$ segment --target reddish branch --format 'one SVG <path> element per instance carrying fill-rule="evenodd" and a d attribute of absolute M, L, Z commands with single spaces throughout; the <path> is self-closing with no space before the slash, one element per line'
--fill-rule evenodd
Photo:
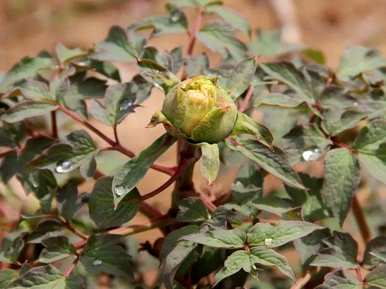
<path fill-rule="evenodd" d="M 239 110 L 240 112 L 244 112 L 249 108 L 252 96 L 253 96 L 253 89 L 254 91 L 253 85 L 249 85 L 249 86 L 244 99 L 240 102 L 239 106 Z"/>
<path fill-rule="evenodd" d="M 190 57 L 193 53 L 197 37 L 197 35 L 201 28 L 203 15 L 203 9 L 201 8 L 199 8 L 195 22 L 192 26 L 189 32 L 189 42 L 187 52 L 187 53 Z"/>
<path fill-rule="evenodd" d="M 362 208 L 359 201 L 357 196 L 355 195 L 354 195 L 352 203 L 352 207 L 353 213 L 357 223 L 362 237 L 366 245 L 368 242 L 371 238 L 371 232 Z"/>
<path fill-rule="evenodd" d="M 291 289 L 300 289 L 304 287 L 310 280 L 311 279 L 311 275 L 310 272 L 307 272 L 304 276 L 296 280 L 296 282 L 292 285 Z"/>
<path fill-rule="evenodd" d="M 112 139 L 105 134 L 87 121 L 81 118 L 75 113 L 69 110 L 63 106 L 59 106 L 59 109 L 68 116 L 77 122 L 83 125 L 94 133 L 110 145 L 111 147 L 106 149 L 115 150 L 120 152 L 125 155 L 131 158 L 135 157 L 135 153 L 122 146 L 120 143 Z M 162 165 L 154 164 L 151 168 L 158 171 L 169 175 L 173 175 L 176 169 L 168 167 Z M 116 133 L 116 127 L 113 132 Z"/>
<path fill-rule="evenodd" d="M 51 114 L 51 121 L 52 137 L 54 138 L 58 138 L 58 134 L 57 119 L 56 111 L 52 111 Z"/>

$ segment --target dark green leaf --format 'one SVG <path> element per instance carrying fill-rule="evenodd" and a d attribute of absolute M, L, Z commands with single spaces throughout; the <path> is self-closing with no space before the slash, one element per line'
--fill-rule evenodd
<path fill-rule="evenodd" d="M 60 236 L 62 237 L 55 237 L 46 239 L 42 241 L 42 245 L 43 244 L 45 248 L 40 253 L 38 261 L 44 263 L 52 263 L 70 256 L 72 255 L 75 256 L 76 251 L 74 247 L 70 244 L 68 239 L 66 237 Z"/>
<path fill-rule="evenodd" d="M 213 24 L 208 24 L 202 27 L 197 37 L 202 43 L 210 49 L 214 51 L 219 53 L 222 57 L 226 58 L 229 53 L 232 57 L 237 60 L 241 60 L 246 54 L 246 48 L 244 44 L 233 35 L 233 32 L 230 28 L 223 24 L 215 23 L 211 23 Z"/>
<path fill-rule="evenodd" d="M 251 261 L 256 264 L 259 264 L 265 266 L 274 267 L 291 279 L 295 279 L 295 276 L 292 270 L 284 256 L 281 255 L 274 251 L 274 250 L 258 246 L 260 247 L 255 247 L 251 248 Z"/>
<path fill-rule="evenodd" d="M 338 149 L 333 149 L 326 154 L 325 163 L 325 178 L 322 190 L 321 195 L 325 203 L 332 214 L 339 222 L 342 225 L 351 206 L 351 201 L 356 189 L 357 189 L 359 182 L 359 166 L 357 161 L 346 148 L 340 148 Z"/>
<path fill-rule="evenodd" d="M 8 288 L 8 286 L 19 276 L 18 271 L 10 269 L 2 269 L 0 272 L 0 288 Z"/>
<path fill-rule="evenodd" d="M 312 223 L 307 222 L 295 221 L 279 221 L 275 224 L 263 223 L 258 223 L 249 229 L 247 235 L 247 241 L 249 245 L 254 246 L 266 246 L 270 248 L 278 247 L 283 245 L 287 243 L 306 236 L 316 230 L 321 228 L 320 226 Z"/>
<path fill-rule="evenodd" d="M 219 172 L 220 168 L 219 149 L 217 144 L 213 144 L 203 143 L 200 146 L 202 154 L 201 163 L 201 172 L 204 177 L 208 180 L 209 184 L 213 183 L 216 179 Z"/>
<path fill-rule="evenodd" d="M 89 200 L 89 206 L 90 216 L 100 229 L 105 229 L 119 226 L 127 222 L 134 217 L 138 209 L 138 201 L 139 193 L 135 188 L 128 194 L 124 197 L 115 210 L 114 207 L 114 197 L 112 191 L 112 177 L 105 177 L 97 180 Z"/>
<path fill-rule="evenodd" d="M 234 28 L 239 30 L 245 34 L 250 36 L 251 34 L 251 28 L 248 22 L 234 11 L 232 9 L 226 8 L 221 5 L 210 5 L 207 9 L 208 12 L 214 13 L 221 17 L 225 22 Z"/>
<path fill-rule="evenodd" d="M 191 253 L 195 249 L 197 245 L 190 241 L 181 240 L 183 236 L 191 234 L 197 232 L 199 228 L 194 225 L 190 225 L 178 229 L 174 231 L 167 235 L 163 243 L 161 251 L 160 258 L 162 262 L 161 267 L 161 278 L 167 289 L 172 289 L 174 284 L 174 277 L 180 267 L 184 261 Z"/>
<path fill-rule="evenodd" d="M 304 76 L 293 64 L 289 63 L 268 63 L 266 64 L 261 64 L 260 66 L 267 75 L 272 79 L 282 82 L 292 89 L 296 92 L 299 98 L 308 103 L 314 103 L 317 97 L 310 83 L 306 80 Z"/>
<path fill-rule="evenodd" d="M 386 263 L 386 237 L 382 236 L 380 236 L 371 240 L 367 245 L 364 258 L 364 264 L 368 266 L 374 266 L 380 263 Z"/>
<path fill-rule="evenodd" d="M 61 215 L 65 218 L 69 220 L 73 219 L 75 214 L 79 209 L 82 205 L 80 200 L 78 198 L 78 193 L 77 184 L 74 182 L 70 182 L 63 187 L 58 189 L 57 195 L 58 209 Z"/>
<path fill-rule="evenodd" d="M 386 121 L 382 119 L 378 119 L 372 121 L 366 126 L 362 128 L 353 145 L 354 148 L 363 151 L 369 151 L 377 149 L 380 144 L 386 141 Z"/>
<path fill-rule="evenodd" d="M 368 48 L 360 47 L 353 47 L 346 50 L 341 60 L 338 70 L 338 74 L 340 78 L 344 79 L 348 79 L 356 76 L 361 73 L 368 71 L 374 70 L 382 67 L 386 67 L 386 60 L 381 56 L 379 52 Z"/>
<path fill-rule="evenodd" d="M 237 139 L 237 145 L 230 145 L 231 148 L 240 152 L 245 156 L 255 162 L 265 170 L 275 176 L 279 178 L 288 185 L 298 188 L 304 188 L 298 176 L 294 170 L 290 166 L 285 158 L 281 152 L 270 149 L 256 141 L 252 139 Z"/>
<path fill-rule="evenodd" d="M 10 123 L 20 122 L 21 121 L 28 118 L 46 115 L 48 113 L 56 109 L 58 107 L 54 103 L 42 102 L 38 102 L 28 101 L 17 105 L 8 110 L 3 114 L 1 116 L 1 120 Z"/>
<path fill-rule="evenodd" d="M 87 52 L 79 48 L 68 48 L 61 43 L 59 43 L 56 47 L 56 54 L 60 63 L 66 63 L 70 62 L 75 59 L 86 56 L 87 54 Z"/>
<path fill-rule="evenodd" d="M 208 219 L 209 217 L 209 213 L 207 209 L 200 199 L 198 198 L 191 197 L 181 200 L 181 201 L 179 205 L 179 210 L 177 216 L 177 220 L 181 222 L 202 222 Z"/>
<path fill-rule="evenodd" d="M 96 274 L 103 272 L 119 276 L 130 276 L 132 273 L 132 267 L 130 257 L 126 252 L 124 248 L 119 244 L 121 240 L 120 236 L 108 235 L 92 235 L 89 239 L 83 252 L 80 258 L 80 261 L 89 273 Z"/>
<path fill-rule="evenodd" d="M 36 244 L 40 243 L 45 240 L 50 238 L 59 237 L 64 235 L 63 228 L 64 230 L 63 226 L 60 221 L 54 220 L 45 220 L 38 224 L 38 225 L 34 230 L 28 237 L 28 242 L 31 243 Z"/>
<path fill-rule="evenodd" d="M 28 57 L 23 58 L 20 62 L 11 68 L 11 69 L 2 80 L 0 83 L 0 92 L 4 92 L 10 88 L 14 84 L 22 80 L 30 78 L 36 76 L 39 71 L 49 68 L 53 63 L 52 59 L 49 55 L 45 53 L 41 53 L 40 55 L 34 58 Z"/>
<path fill-rule="evenodd" d="M 380 265 L 370 272 L 368 274 L 366 277 L 367 284 L 371 286 L 373 286 L 377 288 L 382 288 L 382 289 L 386 288 L 386 264 L 382 264 L 384 265 Z"/>
<path fill-rule="evenodd" d="M 138 57 L 141 50 L 145 44 L 145 40 L 140 36 L 132 32 L 128 33 L 127 34 L 125 30 L 118 26 L 113 26 L 110 30 L 108 35 L 104 42 L 97 44 L 95 48 L 95 52 L 92 58 L 102 61 L 110 61 L 131 62 L 135 61 L 136 57 Z"/>
<path fill-rule="evenodd" d="M 2 262 L 9 263 L 13 263 L 17 261 L 21 252 L 22 252 L 25 243 L 24 238 L 25 240 L 25 232 L 19 230 L 7 234 L 7 236 L 2 240 L 0 252 L 0 261 Z"/>
<path fill-rule="evenodd" d="M 237 99 L 241 94 L 245 92 L 251 83 L 256 71 L 257 64 L 255 58 L 249 58 L 242 61 L 234 68 L 233 68 L 231 73 L 228 77 L 224 78 L 220 78 L 220 86 L 229 91 L 230 94 L 233 99 Z"/>
<path fill-rule="evenodd" d="M 4 155 L 0 166 L 0 175 L 3 182 L 6 183 L 16 174 L 17 174 L 20 168 L 18 157 L 16 151 L 12 151 Z"/>
<path fill-rule="evenodd" d="M 362 284 L 360 283 L 356 280 L 352 278 L 347 278 L 347 277 L 343 275 L 341 271 L 336 271 L 330 273 L 326 275 L 325 279 L 322 285 L 321 285 L 315 288 L 318 289 L 359 289 L 363 288 Z"/>
<path fill-rule="evenodd" d="M 345 269 L 356 268 L 358 265 L 356 260 L 358 248 L 357 244 L 353 238 L 349 234 L 345 233 L 334 232 L 334 234 L 331 238 L 323 240 L 323 245 L 316 256 L 312 261 L 311 266 L 329 267 L 332 268 Z"/>
<path fill-rule="evenodd" d="M 281 32 L 277 31 L 258 31 L 257 34 L 256 39 L 252 42 L 250 46 L 250 50 L 254 55 L 259 56 L 273 56 L 280 55 L 297 51 L 301 50 L 301 46 L 293 44 L 284 43 L 281 38 Z"/>
<path fill-rule="evenodd" d="M 224 248 L 233 249 L 242 248 L 244 244 L 245 240 L 245 233 L 238 229 L 229 230 L 219 229 L 218 229 L 204 233 L 198 233 L 187 235 L 183 239 L 207 246 L 217 248 Z"/>
<path fill-rule="evenodd" d="M 114 196 L 114 202 L 115 208 L 123 199 L 127 194 L 133 190 L 139 181 L 143 178 L 150 167 L 158 157 L 164 153 L 175 141 L 175 138 L 167 134 L 165 134 L 160 137 L 152 144 L 147 148 L 141 152 L 138 156 L 128 161 L 124 166 L 120 172 L 116 175 L 114 177 L 112 185 Z"/>
<path fill-rule="evenodd" d="M 252 270 L 252 266 L 254 265 L 252 262 L 253 256 L 251 256 L 247 252 L 242 250 L 234 251 L 230 256 L 229 255 L 225 261 L 224 266 L 221 270 L 216 273 L 215 278 L 216 282 L 214 286 L 220 282 L 224 279 L 236 273 L 242 269 L 249 274 Z"/>
<path fill-rule="evenodd" d="M 66 289 L 66 277 L 57 269 L 54 266 L 48 265 L 46 266 L 34 267 L 22 274 L 20 276 L 18 279 L 11 283 L 7 289 L 25 289 L 29 288 L 34 289 Z"/>
<path fill-rule="evenodd" d="M 186 31 L 188 26 L 186 17 L 182 10 L 178 9 L 175 5 L 168 4 L 166 7 L 169 13 L 169 16 L 153 16 L 145 19 L 133 25 L 134 28 L 138 30 L 145 29 L 152 29 L 154 34 L 158 35 L 168 33 L 181 33 Z"/>

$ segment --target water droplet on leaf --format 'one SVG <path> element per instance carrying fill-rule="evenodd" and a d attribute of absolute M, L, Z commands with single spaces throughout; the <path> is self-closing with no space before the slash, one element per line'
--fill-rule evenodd
<path fill-rule="evenodd" d="M 67 173 L 73 170 L 74 169 L 74 165 L 72 161 L 68 160 L 64 160 L 66 161 L 59 162 L 56 167 L 55 170 L 56 173 Z"/>
<path fill-rule="evenodd" d="M 114 192 L 118 197 L 119 197 L 123 196 L 126 192 L 126 190 L 124 186 L 117 186 L 119 187 L 115 187 Z"/>
<path fill-rule="evenodd" d="M 97 261 L 96 259 L 93 263 L 94 266 L 98 266 L 102 264 L 102 261 L 97 259 Z"/>
<path fill-rule="evenodd" d="M 273 241 L 273 239 L 269 238 L 268 238 L 264 240 L 264 244 L 267 246 L 271 246 Z"/>
<path fill-rule="evenodd" d="M 120 106 L 120 111 L 133 111 L 133 102 L 131 101 L 124 101 Z"/>
<path fill-rule="evenodd" d="M 302 153 L 302 157 L 304 161 L 314 161 L 318 159 L 321 155 L 321 150 L 318 148 L 312 148 L 314 149 L 309 149 L 305 151 Z"/>

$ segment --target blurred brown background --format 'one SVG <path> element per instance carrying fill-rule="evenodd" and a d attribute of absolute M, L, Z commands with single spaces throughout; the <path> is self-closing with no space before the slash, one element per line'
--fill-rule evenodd
<path fill-rule="evenodd" d="M 52 50 L 57 42 L 61 42 L 68 46 L 88 47 L 104 39 L 111 25 L 126 26 L 132 22 L 149 15 L 162 14 L 165 0 L 0 0 L 0 73 L 4 72 L 22 57 L 28 55 L 34 55 L 43 49 Z M 378 48 L 386 55 L 386 0 L 237 0 L 224 0 L 225 4 L 233 8 L 249 20 L 254 29 L 285 28 L 288 33 L 284 36 L 289 40 L 300 42 L 323 51 L 327 57 L 327 64 L 331 67 L 337 67 L 340 56 L 345 47 L 352 45 L 363 45 Z M 119 128 L 123 145 L 138 152 L 162 132 L 162 128 L 144 129 L 151 116 L 159 107 L 162 100 L 160 93 L 155 93 L 154 97 L 145 103 L 139 114 L 129 116 Z M 164 176 L 151 171 L 140 186 L 141 193 L 146 193 L 162 183 Z M 169 48 L 186 43 L 185 34 L 168 38 L 159 38 L 152 42 L 164 48 Z M 168 193 L 164 192 L 153 201 L 164 211 L 168 206 Z M 171 150 L 159 161 L 169 164 L 174 164 L 174 154 Z M 111 128 L 98 124 L 99 128 L 111 135 Z M 125 80 L 133 73 L 124 67 Z"/>

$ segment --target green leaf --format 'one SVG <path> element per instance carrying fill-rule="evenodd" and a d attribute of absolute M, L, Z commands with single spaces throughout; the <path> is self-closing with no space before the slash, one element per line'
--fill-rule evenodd
<path fill-rule="evenodd" d="M 5 112 L 5 113 L 1 115 L 1 120 L 10 123 L 16 123 L 28 118 L 46 115 L 48 113 L 56 109 L 58 107 L 54 103 L 30 101 L 26 101 L 13 107 Z"/>
<path fill-rule="evenodd" d="M 13 148 L 17 146 L 19 142 L 23 139 L 25 132 L 25 128 L 23 124 L 24 123 L 17 123 L 13 124 L 3 123 L 0 127 L 0 146 L 8 147 Z"/>
<path fill-rule="evenodd" d="M 214 286 L 220 282 L 224 279 L 236 273 L 242 269 L 246 272 L 249 273 L 253 270 L 252 269 L 253 264 L 251 264 L 252 258 L 247 252 L 242 250 L 234 251 L 230 256 L 229 255 L 225 261 L 224 266 L 221 270 L 216 273 L 215 278 L 215 282 Z"/>
<path fill-rule="evenodd" d="M 11 151 L 9 152 L 3 156 L 0 167 L 0 174 L 2 182 L 7 183 L 8 183 L 11 178 L 19 172 L 20 168 L 20 166 L 18 158 L 16 151 Z"/>
<path fill-rule="evenodd" d="M 175 6 L 171 4 L 167 4 L 166 8 L 169 14 L 170 15 L 164 16 L 153 16 L 145 19 L 134 24 L 135 25 L 131 26 L 137 30 L 148 29 L 152 29 L 155 35 L 159 35 L 168 33 L 179 33 L 186 32 L 188 25 L 186 16 L 183 11 L 179 9 Z"/>
<path fill-rule="evenodd" d="M 372 121 L 366 126 L 362 128 L 354 142 L 353 147 L 354 148 L 361 151 L 369 151 L 377 149 L 380 144 L 386 142 L 386 121 L 382 119 L 377 119 Z"/>
<path fill-rule="evenodd" d="M 216 14 L 222 18 L 225 22 L 234 28 L 239 30 L 245 34 L 249 36 L 251 35 L 251 28 L 247 20 L 242 17 L 237 13 L 231 9 L 223 7 L 224 6 L 218 5 L 210 5 L 207 9 L 207 11 Z"/>
<path fill-rule="evenodd" d="M 241 112 L 238 112 L 238 116 L 234 127 L 232 131 L 232 135 L 236 136 L 238 135 L 247 134 L 255 136 L 256 140 L 265 145 L 268 147 L 272 147 L 273 137 L 270 131 L 264 126 L 260 124 L 246 114 Z"/>
<path fill-rule="evenodd" d="M 209 217 L 209 213 L 207 209 L 200 199 L 198 198 L 193 197 L 189 197 L 181 200 L 179 204 L 179 210 L 177 216 L 177 220 L 181 222 L 202 222 L 208 219 Z"/>
<path fill-rule="evenodd" d="M 328 109 L 324 111 L 323 116 L 324 117 L 322 126 L 323 125 L 325 129 L 330 135 L 334 136 L 339 134 L 358 125 L 359 122 L 367 117 L 367 114 L 363 112 L 355 110 L 347 109 L 341 114 L 336 112 L 340 110 L 333 109 Z"/>
<path fill-rule="evenodd" d="M 7 289 L 28 289 L 26 288 L 33 289 L 66 289 L 66 277 L 57 269 L 54 266 L 48 265 L 46 266 L 34 267 L 22 274 L 20 276 L 18 279 L 11 283 Z"/>
<path fill-rule="evenodd" d="M 285 43 L 282 41 L 281 32 L 279 31 L 257 31 L 256 38 L 250 45 L 250 50 L 254 55 L 259 56 L 276 56 L 288 53 L 299 51 L 302 47 L 298 45 Z"/>
<path fill-rule="evenodd" d="M 365 168 L 368 173 L 373 177 L 379 181 L 383 183 L 386 183 L 386 160 L 384 156 L 384 147 L 383 149 L 381 145 L 381 148 L 376 151 L 377 152 L 371 154 L 365 153 L 359 153 L 358 156 L 361 166 Z"/>
<path fill-rule="evenodd" d="M 262 174 L 257 168 L 255 162 L 250 161 L 241 167 L 238 175 L 232 186 L 232 201 L 238 204 L 243 204 L 248 203 L 262 196 L 263 178 Z"/>
<path fill-rule="evenodd" d="M 42 243 L 45 248 L 41 252 L 39 256 L 38 261 L 42 263 L 52 263 L 61 260 L 70 256 L 75 256 L 76 251 L 74 247 L 70 244 L 68 238 L 61 236 L 59 237 L 55 237 L 43 240 Z"/>
<path fill-rule="evenodd" d="M 343 271 L 336 271 L 328 274 L 327 274 L 325 279 L 322 285 L 321 285 L 315 288 L 318 289 L 359 289 L 363 288 L 363 285 L 353 278 L 348 278 L 341 272 Z"/>
<path fill-rule="evenodd" d="M 266 246 L 272 248 L 281 246 L 289 242 L 299 239 L 308 235 L 314 231 L 321 228 L 320 226 L 312 223 L 299 221 L 279 221 L 275 224 L 263 223 L 258 223 L 249 229 L 247 233 L 247 241 L 249 245 L 254 246 Z"/>
<path fill-rule="evenodd" d="M 338 76 L 343 79 L 347 80 L 358 75 L 367 71 L 371 71 L 382 67 L 386 67 L 386 61 L 381 55 L 378 51 L 367 48 L 361 47 L 353 47 L 346 50 L 343 55 L 338 69 Z"/>
<path fill-rule="evenodd" d="M 201 172 L 204 177 L 208 180 L 209 184 L 213 183 L 216 179 L 218 175 L 220 167 L 219 150 L 218 145 L 216 144 L 201 143 L 200 146 L 202 154 L 201 163 Z"/>
<path fill-rule="evenodd" d="M 358 265 L 356 260 L 358 248 L 356 241 L 347 233 L 334 232 L 334 235 L 328 239 L 322 241 L 322 246 L 317 254 L 311 263 L 311 266 L 330 267 L 330 268 L 347 269 L 356 268 Z"/>
<path fill-rule="evenodd" d="M 95 53 L 91 57 L 94 59 L 102 61 L 112 61 L 127 62 L 131 62 L 135 61 L 139 54 L 145 44 L 145 40 L 140 36 L 132 32 L 126 33 L 125 30 L 118 26 L 113 26 L 110 30 L 108 35 L 106 39 L 102 42 L 96 45 L 95 49 Z"/>
<path fill-rule="evenodd" d="M 308 103 L 313 104 L 318 97 L 317 96 L 310 83 L 306 80 L 304 76 L 293 64 L 289 63 L 267 63 L 265 64 L 260 64 L 261 69 L 272 79 L 282 82 L 292 89 L 296 92 L 299 98 Z"/>
<path fill-rule="evenodd" d="M 165 239 L 162 245 L 160 256 L 161 262 L 161 278 L 167 289 L 172 289 L 175 282 L 174 277 L 181 265 L 197 246 L 197 245 L 190 241 L 182 240 L 183 236 L 188 235 L 194 233 L 198 231 L 199 227 L 194 225 L 190 225 L 175 230 L 168 234 Z"/>
<path fill-rule="evenodd" d="M 344 148 L 337 149 L 333 149 L 326 154 L 325 163 L 325 178 L 321 194 L 323 200 L 332 214 L 339 222 L 342 225 L 349 211 L 354 193 L 358 186 L 360 178 L 358 161 L 354 158 L 348 150 Z"/>
<path fill-rule="evenodd" d="M 279 93 L 269 93 L 265 94 L 263 93 L 258 96 L 255 101 L 255 106 L 266 105 L 284 107 L 292 108 L 300 105 L 305 101 L 297 96 L 298 95 Z"/>
<path fill-rule="evenodd" d="M 47 84 L 41 81 L 33 80 L 34 79 L 30 79 L 20 85 L 20 89 L 23 96 L 28 99 L 35 101 L 42 101 L 46 100 L 53 99 L 52 95 L 49 88 Z"/>
<path fill-rule="evenodd" d="M 18 230 L 7 234 L 5 238 L 3 239 L 2 239 L 0 251 L 0 261 L 2 262 L 9 263 L 13 263 L 17 261 L 24 247 L 25 243 L 24 238 L 25 240 L 25 234 L 22 230 Z"/>
<path fill-rule="evenodd" d="M 0 272 L 0 288 L 8 288 L 8 286 L 19 276 L 18 271 L 10 269 L 2 269 Z"/>
<path fill-rule="evenodd" d="M 245 233 L 238 229 L 229 230 L 221 229 L 217 229 L 215 230 L 203 233 L 197 233 L 188 235 L 183 237 L 183 239 L 197 243 L 203 245 L 216 248 L 222 248 L 233 249 L 242 248 L 244 244 L 245 238 Z"/>
<path fill-rule="evenodd" d="M 364 257 L 364 264 L 368 266 L 373 266 L 377 265 L 381 263 L 386 263 L 386 237 L 382 236 L 380 236 L 370 240 L 370 241 L 367 245 Z"/>
<path fill-rule="evenodd" d="M 36 244 L 40 243 L 45 240 L 50 238 L 59 237 L 64 235 L 63 229 L 64 229 L 62 224 L 61 222 L 57 220 L 49 219 L 50 220 L 45 220 L 39 223 L 32 233 L 28 236 L 28 243 Z"/>
<path fill-rule="evenodd" d="M 370 272 L 368 274 L 366 277 L 366 281 L 368 285 L 373 286 L 377 288 L 382 288 L 382 289 L 386 288 L 386 264 L 382 264 L 384 265 L 380 265 Z"/>
<path fill-rule="evenodd" d="M 230 74 L 228 77 L 224 77 L 220 78 L 220 86 L 229 91 L 231 97 L 235 100 L 246 91 L 251 83 L 256 71 L 257 65 L 255 58 L 248 58 L 240 62 L 237 66 L 232 69 Z"/>
<path fill-rule="evenodd" d="M 81 200 L 78 199 L 78 193 L 77 184 L 74 182 L 70 182 L 65 185 L 65 186 L 58 189 L 58 192 L 56 196 L 57 197 L 58 209 L 61 215 L 66 219 L 70 220 L 74 218 L 75 213 L 79 210 L 82 205 Z"/>
<path fill-rule="evenodd" d="M 72 61 L 72 60 L 86 56 L 89 53 L 79 48 L 68 48 L 61 43 L 60 43 L 58 44 L 57 44 L 55 49 L 57 57 L 61 64 L 62 63 L 67 63 Z"/>
<path fill-rule="evenodd" d="M 228 54 L 237 60 L 241 60 L 246 54 L 246 48 L 244 44 L 238 39 L 233 35 L 233 31 L 224 24 L 214 23 L 203 26 L 197 36 L 198 39 L 206 46 L 210 49 L 214 51 L 219 53 L 223 58 L 227 58 Z"/>
<path fill-rule="evenodd" d="M 145 175 L 148 170 L 154 162 L 157 159 L 176 141 L 175 138 L 167 134 L 165 134 L 160 137 L 147 148 L 141 152 L 138 156 L 128 161 L 123 167 L 118 174 L 114 176 L 112 185 L 114 196 L 114 206 L 117 207 L 119 203 L 124 199 L 127 194 L 133 190 L 137 184 Z"/>
<path fill-rule="evenodd" d="M 275 176 L 281 179 L 285 183 L 290 186 L 303 189 L 304 187 L 295 171 L 291 168 L 287 161 L 281 152 L 270 149 L 256 141 L 252 139 L 237 139 L 237 143 L 238 144 L 234 145 L 227 143 L 231 149 L 241 152 L 245 156 L 255 162 L 265 170 Z"/>
<path fill-rule="evenodd" d="M 112 274 L 118 276 L 132 276 L 132 271 L 131 258 L 126 252 L 124 248 L 120 245 L 121 239 L 119 236 L 109 235 L 92 235 L 89 239 L 80 258 L 82 265 L 86 268 L 87 272 L 96 275 L 102 272 Z"/>
<path fill-rule="evenodd" d="M 28 57 L 23 58 L 20 62 L 11 68 L 11 69 L 0 82 L 0 92 L 2 93 L 9 89 L 11 86 L 20 81 L 26 79 L 36 76 L 39 71 L 49 68 L 53 63 L 51 56 L 46 53 L 41 53 L 40 55 L 34 58 Z"/>
<path fill-rule="evenodd" d="M 137 212 L 139 204 L 138 201 L 139 193 L 135 188 L 121 201 L 116 209 L 114 209 L 114 197 L 112 191 L 112 177 L 104 177 L 99 179 L 98 179 L 90 196 L 89 203 L 89 208 L 90 216 L 100 229 L 105 229 L 113 227 L 117 227 L 127 222 L 133 218 Z"/>
<path fill-rule="evenodd" d="M 274 251 L 274 250 L 258 246 L 260 247 L 255 247 L 251 248 L 251 261 L 256 264 L 259 264 L 264 266 L 273 267 L 277 268 L 278 270 L 288 277 L 294 280 L 295 276 L 292 270 L 284 256 L 281 255 Z"/>

